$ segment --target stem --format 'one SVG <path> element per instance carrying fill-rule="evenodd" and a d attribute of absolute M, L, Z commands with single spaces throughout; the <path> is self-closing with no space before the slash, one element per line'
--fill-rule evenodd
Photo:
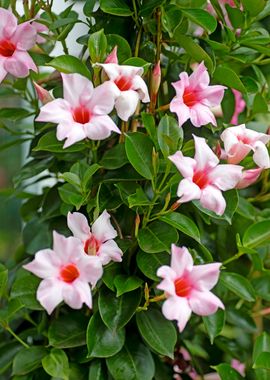
<path fill-rule="evenodd" d="M 157 63 L 160 59 L 161 49 L 162 31 L 161 24 L 161 10 L 159 7 L 156 12 L 157 24 L 157 35 L 156 44 L 157 48 L 156 55 L 156 61 Z"/>
<path fill-rule="evenodd" d="M 166 104 L 166 105 L 161 106 L 153 111 L 153 113 L 156 113 L 161 111 L 165 111 L 169 109 L 170 108 L 170 104 Z"/>
<path fill-rule="evenodd" d="M 226 260 L 221 264 L 224 265 L 225 265 L 231 262 L 236 260 L 242 256 L 242 255 L 246 253 L 244 252 L 239 252 L 230 258 Z"/>
<path fill-rule="evenodd" d="M 139 29 L 140 27 L 138 19 L 138 14 L 137 9 L 136 0 L 132 0 L 134 12 L 134 20 L 136 24 L 136 25 Z"/>
<path fill-rule="evenodd" d="M 26 348 L 28 349 L 31 347 L 21 339 L 8 325 L 6 328 L 5 326 L 6 331 L 7 331 L 20 343 Z"/>
<path fill-rule="evenodd" d="M 141 26 L 140 25 L 139 30 L 137 36 L 135 48 L 134 55 L 136 57 L 138 57 L 139 53 L 140 44 L 142 33 L 143 27 Z"/>

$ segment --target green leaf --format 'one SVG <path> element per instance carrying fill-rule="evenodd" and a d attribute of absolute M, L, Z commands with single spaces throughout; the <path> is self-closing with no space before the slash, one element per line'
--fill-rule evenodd
<path fill-rule="evenodd" d="M 207 31 L 211 33 L 214 32 L 217 26 L 217 22 L 214 16 L 202 9 L 182 9 L 182 13 L 187 17 L 193 22 L 198 25 L 199 25 Z"/>
<path fill-rule="evenodd" d="M 73 186 L 69 184 L 65 184 L 58 188 L 58 190 L 61 200 L 67 204 L 70 204 L 75 206 L 78 211 L 83 203 L 83 199 L 81 193 Z"/>
<path fill-rule="evenodd" d="M 118 330 L 122 328 L 127 324 L 134 314 L 141 301 L 141 290 L 139 289 L 126 293 L 120 297 L 116 297 L 115 293 L 112 292 L 106 288 L 103 287 L 100 292 L 98 302 L 99 308 L 99 312 L 102 319 L 105 324 L 109 329 L 114 331 Z"/>
<path fill-rule="evenodd" d="M 92 164 L 85 172 L 83 176 L 82 182 L 82 186 L 85 192 L 86 191 L 90 189 L 88 187 L 89 183 L 89 182 L 94 174 L 101 168 L 101 166 L 97 164 Z"/>
<path fill-rule="evenodd" d="M 142 119 L 142 123 L 144 127 L 147 131 L 150 137 L 156 148 L 157 149 L 158 149 L 157 132 L 157 130 L 154 116 L 148 113 L 144 112 L 142 112 L 141 115 Z"/>
<path fill-rule="evenodd" d="M 107 39 L 104 33 L 103 29 L 91 34 L 89 38 L 88 44 L 89 52 L 92 63 L 101 62 L 103 62 L 105 58 L 106 54 L 107 46 Z"/>
<path fill-rule="evenodd" d="M 131 16 L 133 13 L 129 7 L 124 0 L 100 0 L 100 8 L 101 8 L 103 12 L 108 13 L 113 15 L 122 16 Z"/>
<path fill-rule="evenodd" d="M 206 51 L 201 48 L 192 38 L 182 34 L 181 31 L 180 27 L 179 27 L 175 29 L 174 37 L 176 41 L 180 47 L 185 49 L 186 53 L 196 61 L 199 62 L 204 61 L 205 64 L 210 72 L 211 74 L 213 70 L 213 63 L 210 57 L 206 52 Z"/>
<path fill-rule="evenodd" d="M 91 362 L 91 363 L 89 371 L 89 375 L 88 380 L 108 380 L 108 379 L 106 371 L 103 366 L 101 360 L 95 360 Z"/>
<path fill-rule="evenodd" d="M 243 245 L 251 248 L 260 247 L 264 246 L 269 245 L 270 237 L 270 220 L 265 220 L 251 225 L 245 232 L 243 238 Z"/>
<path fill-rule="evenodd" d="M 80 188 L 81 182 L 79 176 L 77 174 L 69 172 L 66 172 L 61 175 L 61 176 L 65 181 L 74 186 Z"/>
<path fill-rule="evenodd" d="M 152 380 L 154 376 L 155 371 L 155 367 L 153 359 L 151 354 L 149 350 L 143 344 L 133 340 L 128 341 L 121 351 L 117 354 L 110 358 L 106 359 L 106 363 L 111 374 L 114 380 Z"/>
<path fill-rule="evenodd" d="M 6 291 L 7 287 L 8 277 L 8 271 L 4 265 L 0 263 L 0 299 L 3 296 Z"/>
<path fill-rule="evenodd" d="M 254 302 L 256 298 L 256 295 L 254 290 L 252 286 L 248 280 L 244 277 L 236 273 L 223 272 L 222 274 L 221 272 L 220 280 L 223 285 L 241 298 L 249 302 Z"/>
<path fill-rule="evenodd" d="M 130 292 L 138 288 L 142 285 L 143 281 L 139 278 L 135 276 L 121 275 L 119 275 L 115 277 L 114 284 L 117 290 L 117 297 L 118 297 L 125 293 Z"/>
<path fill-rule="evenodd" d="M 141 251 L 139 251 L 136 257 L 138 267 L 145 276 L 155 281 L 159 281 L 161 279 L 156 275 L 157 269 L 163 265 L 169 265 L 170 261 L 170 255 L 164 252 L 160 253 L 148 253 Z"/>
<path fill-rule="evenodd" d="M 219 65 L 216 69 L 213 75 L 213 77 L 217 83 L 222 84 L 229 87 L 229 88 L 233 88 L 243 93 L 246 93 L 246 89 L 244 85 L 238 75 L 231 69 L 225 66 Z"/>
<path fill-rule="evenodd" d="M 138 242 L 141 249 L 146 252 L 151 253 L 155 253 L 165 251 L 170 252 L 171 244 L 176 243 L 178 239 L 178 234 L 176 230 L 172 227 L 165 223 L 156 221 L 147 226 L 140 230 L 138 234 Z"/>
<path fill-rule="evenodd" d="M 13 359 L 17 352 L 21 350 L 22 348 L 21 344 L 16 341 L 10 342 L 6 341 L 5 340 L 4 345 L 1 345 L 0 350 L 0 374 L 2 374 L 12 365 Z"/>
<path fill-rule="evenodd" d="M 91 16 L 91 15 L 96 4 L 96 0 L 86 0 L 83 8 L 83 11 L 86 16 Z"/>
<path fill-rule="evenodd" d="M 222 363 L 217 366 L 213 367 L 218 373 L 220 375 L 221 379 L 222 380 L 239 380 L 244 379 L 238 372 L 229 365 L 224 363 Z"/>
<path fill-rule="evenodd" d="M 27 374 L 31 372 L 37 368 L 41 367 L 41 361 L 43 358 L 47 353 L 47 349 L 43 347 L 39 346 L 33 346 L 33 347 L 21 349 L 16 355 L 13 362 L 12 373 L 14 375 L 23 375 Z"/>
<path fill-rule="evenodd" d="M 234 28 L 239 28 L 243 27 L 245 20 L 244 14 L 240 9 L 231 7 L 227 4 L 225 6 L 231 23 Z"/>
<path fill-rule="evenodd" d="M 156 352 L 162 355 L 167 356 L 173 359 L 174 357 L 174 349 L 177 339 L 176 330 L 172 322 L 168 321 L 162 314 L 160 311 L 154 309 L 140 312 L 136 313 L 136 319 L 137 325 L 141 335 L 144 340 L 149 346 L 152 349 Z"/>
<path fill-rule="evenodd" d="M 244 11 L 245 10 L 249 12 L 251 16 L 255 16 L 259 14 L 264 8 L 267 3 L 267 1 L 265 0 L 255 0 L 257 1 L 251 0 L 242 0 L 242 3 L 244 7 Z"/>
<path fill-rule="evenodd" d="M 134 194 L 129 195 L 127 198 L 128 204 L 130 208 L 137 206 L 143 206 L 150 205 L 153 203 L 147 197 L 145 193 L 141 187 L 140 187 L 136 189 L 136 193 Z"/>
<path fill-rule="evenodd" d="M 178 5 L 182 8 L 197 8 L 205 6 L 206 0 L 171 0 L 172 4 L 174 4 Z"/>
<path fill-rule="evenodd" d="M 0 111 L 0 119 L 7 119 L 14 122 L 25 118 L 29 116 L 31 113 L 30 111 L 20 108 L 1 108 Z"/>
<path fill-rule="evenodd" d="M 265 274 L 260 275 L 260 276 L 253 279 L 252 280 L 252 284 L 255 290 L 257 295 L 265 300 L 270 301 L 270 275 L 267 271 Z"/>
<path fill-rule="evenodd" d="M 106 169 L 116 169 L 120 168 L 125 165 L 129 162 L 126 153 L 124 144 L 117 144 L 112 148 L 107 151 L 106 151 L 99 164 Z"/>
<path fill-rule="evenodd" d="M 69 311 L 69 314 L 63 315 L 52 321 L 48 331 L 49 344 L 54 347 L 59 348 L 67 348 L 83 346 L 86 342 L 85 333 L 87 326 L 88 318 L 84 316 L 81 312 Z"/>
<path fill-rule="evenodd" d="M 114 281 L 117 275 L 121 274 L 121 268 L 118 263 L 113 263 L 111 262 L 110 264 L 105 266 L 102 278 L 102 280 L 109 289 L 113 291 L 115 290 Z"/>
<path fill-rule="evenodd" d="M 177 212 L 173 212 L 169 214 L 161 217 L 160 216 L 160 220 L 174 227 L 186 235 L 190 236 L 191 237 L 198 242 L 200 242 L 200 233 L 198 228 L 194 222 L 190 218 L 183 214 L 181 214 Z"/>
<path fill-rule="evenodd" d="M 125 329 L 113 330 L 106 327 L 103 323 L 98 313 L 95 313 L 91 318 L 87 328 L 87 337 L 88 357 L 94 357 L 101 358 L 113 356 L 117 354 L 122 348 L 124 344 L 125 338 Z"/>
<path fill-rule="evenodd" d="M 256 359 L 254 364 L 253 367 L 255 369 L 265 369 L 270 370 L 270 352 L 261 352 Z"/>
<path fill-rule="evenodd" d="M 127 41 L 127 40 L 120 36 L 116 34 L 108 34 L 106 35 L 107 39 L 107 52 L 110 53 L 116 45 L 117 47 L 117 55 L 119 63 L 121 63 L 128 59 L 132 56 L 132 52 L 128 42 Z"/>
<path fill-rule="evenodd" d="M 56 377 L 60 379 L 67 380 L 69 379 L 69 365 L 68 358 L 65 352 L 64 351 L 59 349 L 53 348 L 48 355 L 43 358 L 42 361 L 42 365 L 45 371 L 51 376 Z"/>
<path fill-rule="evenodd" d="M 47 151 L 55 153 L 68 153 L 80 151 L 84 149 L 85 149 L 85 145 L 81 142 L 75 144 L 65 149 L 63 149 L 63 142 L 60 142 L 56 137 L 55 131 L 50 131 L 43 135 L 39 140 L 37 146 L 32 150 L 35 151 Z"/>
<path fill-rule="evenodd" d="M 141 174 L 144 178 L 151 179 L 153 178 L 152 157 L 153 145 L 149 137 L 139 132 L 126 135 L 125 146 L 126 152 L 128 159 L 131 164 L 139 174 Z"/>
<path fill-rule="evenodd" d="M 53 67 L 57 70 L 64 73 L 77 73 L 82 75 L 89 79 L 91 79 L 91 75 L 88 69 L 84 63 L 79 59 L 73 56 L 69 55 L 62 55 L 57 57 L 50 61 L 47 65 Z"/>
<path fill-rule="evenodd" d="M 253 103 L 252 112 L 252 114 L 263 113 L 268 113 L 268 106 L 267 102 L 261 93 L 257 93 L 255 96 Z"/>
<path fill-rule="evenodd" d="M 270 336 L 268 333 L 264 332 L 261 335 L 256 338 L 255 344 L 253 350 L 253 354 L 252 356 L 254 363 L 258 357 L 262 352 L 266 352 L 270 353 Z"/>
<path fill-rule="evenodd" d="M 164 115 L 160 121 L 157 132 L 158 141 L 159 145 L 164 157 L 167 158 L 170 154 L 174 154 L 178 150 L 181 148 L 183 140 L 183 129 L 178 124 L 176 120 L 172 116 Z"/>
<path fill-rule="evenodd" d="M 139 57 L 131 57 L 123 62 L 124 65 L 128 65 L 132 66 L 141 67 L 144 69 L 144 74 L 146 74 L 148 70 L 151 65 L 152 64 Z"/>
<path fill-rule="evenodd" d="M 207 316 L 203 317 L 203 319 L 204 325 L 208 334 L 210 338 L 211 344 L 213 344 L 214 340 L 214 338 L 220 334 L 224 326 L 225 320 L 225 314 L 223 310 L 222 309 L 218 309 L 218 311 L 214 314 Z"/>

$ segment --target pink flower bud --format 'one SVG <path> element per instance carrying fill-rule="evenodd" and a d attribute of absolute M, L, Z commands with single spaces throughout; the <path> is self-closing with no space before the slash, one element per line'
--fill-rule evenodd
<path fill-rule="evenodd" d="M 240 180 L 236 186 L 237 189 L 242 189 L 247 187 L 251 185 L 256 182 L 260 175 L 263 170 L 262 168 L 254 168 L 256 169 L 252 169 L 243 171 L 242 179 Z"/>
<path fill-rule="evenodd" d="M 155 66 L 152 73 L 151 90 L 152 94 L 155 95 L 157 94 L 160 86 L 161 80 L 161 76 L 160 61 L 158 61 L 158 62 Z"/>
<path fill-rule="evenodd" d="M 107 57 L 105 61 L 106 64 L 111 63 L 113 63 L 118 64 L 117 49 L 117 45 L 116 45 L 111 52 Z"/>
<path fill-rule="evenodd" d="M 50 102 L 54 99 L 47 90 L 42 87 L 35 82 L 33 82 L 37 95 L 39 99 L 44 105 Z"/>

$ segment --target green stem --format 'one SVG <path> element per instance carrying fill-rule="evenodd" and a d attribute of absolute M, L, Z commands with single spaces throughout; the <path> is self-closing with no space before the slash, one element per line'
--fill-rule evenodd
<path fill-rule="evenodd" d="M 156 44 L 157 48 L 156 53 L 156 61 L 157 63 L 160 59 L 161 49 L 162 31 L 161 24 L 161 10 L 159 7 L 156 12 L 157 24 L 157 33 Z"/>
<path fill-rule="evenodd" d="M 31 347 L 21 339 L 8 325 L 6 328 L 5 326 L 6 331 L 7 331 L 20 343 L 26 348 L 28 349 Z"/>
<path fill-rule="evenodd" d="M 224 265 L 225 265 L 240 258 L 241 256 L 245 254 L 245 252 L 238 252 L 238 253 L 226 260 L 221 264 Z"/>
<path fill-rule="evenodd" d="M 142 33 L 143 27 L 141 26 L 140 25 L 139 30 L 137 36 L 135 48 L 134 55 L 136 57 L 138 57 L 139 53 L 140 44 Z"/>

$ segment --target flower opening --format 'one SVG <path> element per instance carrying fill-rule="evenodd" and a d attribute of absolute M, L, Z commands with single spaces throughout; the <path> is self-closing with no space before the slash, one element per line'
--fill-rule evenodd
<path fill-rule="evenodd" d="M 124 76 L 119 76 L 114 82 L 121 92 L 122 91 L 127 91 L 131 89 L 132 85 L 132 79 L 130 77 Z"/>
<path fill-rule="evenodd" d="M 190 89 L 188 88 L 186 88 L 183 95 L 183 101 L 186 106 L 191 107 L 195 105 L 198 101 L 198 97 L 196 93 Z"/>
<path fill-rule="evenodd" d="M 177 296 L 182 297 L 187 297 L 189 296 L 192 289 L 192 287 L 190 281 L 186 276 L 178 278 L 174 281 L 175 288 L 175 292 Z"/>
<path fill-rule="evenodd" d="M 63 266 L 60 271 L 60 279 L 67 283 L 71 283 L 77 279 L 79 277 L 80 273 L 76 265 L 72 263 L 70 264 Z"/>
<path fill-rule="evenodd" d="M 91 255 L 97 255 L 101 245 L 101 242 L 99 241 L 92 235 L 90 238 L 85 241 L 84 250 L 86 254 Z"/>
<path fill-rule="evenodd" d="M 14 53 L 16 49 L 16 46 L 10 41 L 5 39 L 0 41 L 0 56 L 7 57 L 11 57 Z"/>
<path fill-rule="evenodd" d="M 76 107 L 73 111 L 73 120 L 78 123 L 83 124 L 85 124 L 89 122 L 91 118 L 91 112 L 87 108 L 83 106 L 78 106 L 80 107 Z"/>
<path fill-rule="evenodd" d="M 210 183 L 210 181 L 205 170 L 198 170 L 194 172 L 193 179 L 192 179 L 195 184 L 201 189 L 203 189 L 209 185 Z"/>

